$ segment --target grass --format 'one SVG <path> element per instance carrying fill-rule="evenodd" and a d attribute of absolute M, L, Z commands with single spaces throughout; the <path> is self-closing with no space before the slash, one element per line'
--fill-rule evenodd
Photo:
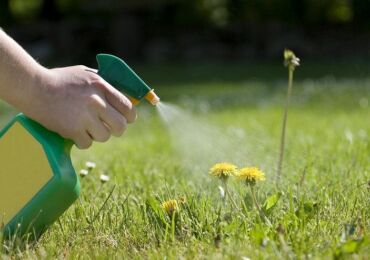
<path fill-rule="evenodd" d="M 140 74 L 155 86 L 162 99 L 174 103 L 197 114 L 197 118 L 226 132 L 232 129 L 242 131 L 247 136 L 233 149 L 247 152 L 243 164 L 260 166 L 266 174 L 266 181 L 257 186 L 257 199 L 262 205 L 268 197 L 272 207 L 264 212 L 271 222 L 271 227 L 261 220 L 246 186 L 230 178 L 229 189 L 241 211 L 236 211 L 228 201 L 224 206 L 217 187 L 221 184 L 216 179 L 208 176 L 207 169 L 199 169 L 183 164 L 174 144 L 154 109 L 146 105 L 139 106 L 139 118 L 122 138 L 115 138 L 105 144 L 96 144 L 87 151 L 72 151 L 76 169 L 83 169 L 85 161 L 95 161 L 98 167 L 82 180 L 82 194 L 79 200 L 47 231 L 36 245 L 4 242 L 8 250 L 0 249 L 0 256 L 39 258 L 140 258 L 163 259 L 192 258 L 197 259 L 288 258 L 353 258 L 366 259 L 370 253 L 370 159 L 370 106 L 370 78 L 366 65 L 357 67 L 346 64 L 327 66 L 312 63 L 297 69 L 287 129 L 286 155 L 283 167 L 284 175 L 279 190 L 274 184 L 286 82 L 286 72 L 281 64 L 251 66 L 227 65 L 168 66 L 163 68 L 139 67 Z M 177 218 L 170 218 L 161 207 L 162 201 L 186 197 L 187 202 L 181 206 Z M 2 103 L 0 107 L 4 121 L 14 112 Z M 102 170 L 112 178 L 108 183 L 101 184 L 98 177 Z"/>

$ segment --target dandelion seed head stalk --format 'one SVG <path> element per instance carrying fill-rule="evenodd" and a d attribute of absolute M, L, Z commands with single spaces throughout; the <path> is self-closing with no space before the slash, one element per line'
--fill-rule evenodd
<path fill-rule="evenodd" d="M 288 77 L 289 75 L 288 84 L 288 88 L 286 98 L 284 113 L 282 127 L 280 143 L 279 156 L 279 158 L 277 170 L 277 175 L 276 182 L 279 182 L 281 177 L 282 167 L 283 162 L 284 158 L 285 146 L 285 136 L 287 120 L 288 111 L 293 84 L 293 74 L 296 67 L 300 65 L 300 59 L 297 57 L 295 55 L 291 50 L 285 48 L 284 53 L 284 65 L 288 67 Z"/>

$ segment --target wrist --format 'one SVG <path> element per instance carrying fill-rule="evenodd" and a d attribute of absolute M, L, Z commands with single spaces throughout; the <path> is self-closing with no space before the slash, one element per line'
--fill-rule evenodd
<path fill-rule="evenodd" d="M 19 98 L 14 105 L 19 109 L 26 114 L 31 115 L 36 115 L 36 113 L 40 113 L 43 106 L 47 99 L 47 95 L 51 88 L 52 79 L 51 75 L 50 70 L 38 64 L 36 64 L 33 69 L 32 73 L 30 73 L 29 82 L 26 82 L 27 86 L 23 88 L 24 93 L 20 93 Z"/>

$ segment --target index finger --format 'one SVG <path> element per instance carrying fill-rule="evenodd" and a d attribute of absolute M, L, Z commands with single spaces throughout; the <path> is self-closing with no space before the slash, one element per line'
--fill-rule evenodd
<path fill-rule="evenodd" d="M 104 79 L 103 81 L 105 96 L 107 100 L 110 104 L 111 105 L 126 118 L 128 123 L 132 123 L 136 120 L 137 116 L 135 107 L 134 106 L 130 100 L 123 94 L 116 89 L 107 82 Z"/>

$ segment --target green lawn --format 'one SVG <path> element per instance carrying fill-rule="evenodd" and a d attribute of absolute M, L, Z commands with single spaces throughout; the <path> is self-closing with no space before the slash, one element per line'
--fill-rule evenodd
<path fill-rule="evenodd" d="M 169 258 L 220 259 L 311 258 L 319 259 L 341 257 L 367 259 L 370 254 L 370 78 L 367 64 L 323 63 L 308 63 L 297 69 L 288 121 L 286 152 L 281 185 L 277 188 L 274 181 L 276 167 L 287 72 L 280 64 L 260 64 L 254 65 L 248 64 L 176 65 L 138 67 L 139 74 L 154 87 L 163 100 L 180 106 L 187 114 L 173 121 L 178 127 L 168 129 L 154 108 L 144 104 L 137 108 L 139 117 L 122 138 L 115 138 L 104 144 L 96 144 L 87 151 L 73 150 L 73 158 L 77 172 L 83 168 L 86 161 L 93 161 L 98 165 L 89 175 L 81 180 L 82 196 L 43 236 L 35 246 L 27 245 L 22 250 L 17 242 L 6 242 L 1 255 L 56 258 L 141 258 L 162 259 Z M 228 180 L 232 196 L 240 210 L 235 209 L 228 199 L 224 205 L 218 189 L 221 181 L 208 175 L 208 168 L 218 161 L 230 161 L 241 166 L 258 166 L 266 173 L 266 181 L 257 185 L 257 198 L 261 205 L 272 194 L 281 194 L 280 200 L 266 214 L 271 226 L 261 219 L 246 186 L 234 179 Z M 160 206 L 164 200 L 186 198 L 186 203 L 182 204 L 176 218 L 171 219 Z M 0 103 L 3 119 L 15 112 Z M 108 183 L 101 184 L 99 178 L 101 171 L 112 177 Z"/>

